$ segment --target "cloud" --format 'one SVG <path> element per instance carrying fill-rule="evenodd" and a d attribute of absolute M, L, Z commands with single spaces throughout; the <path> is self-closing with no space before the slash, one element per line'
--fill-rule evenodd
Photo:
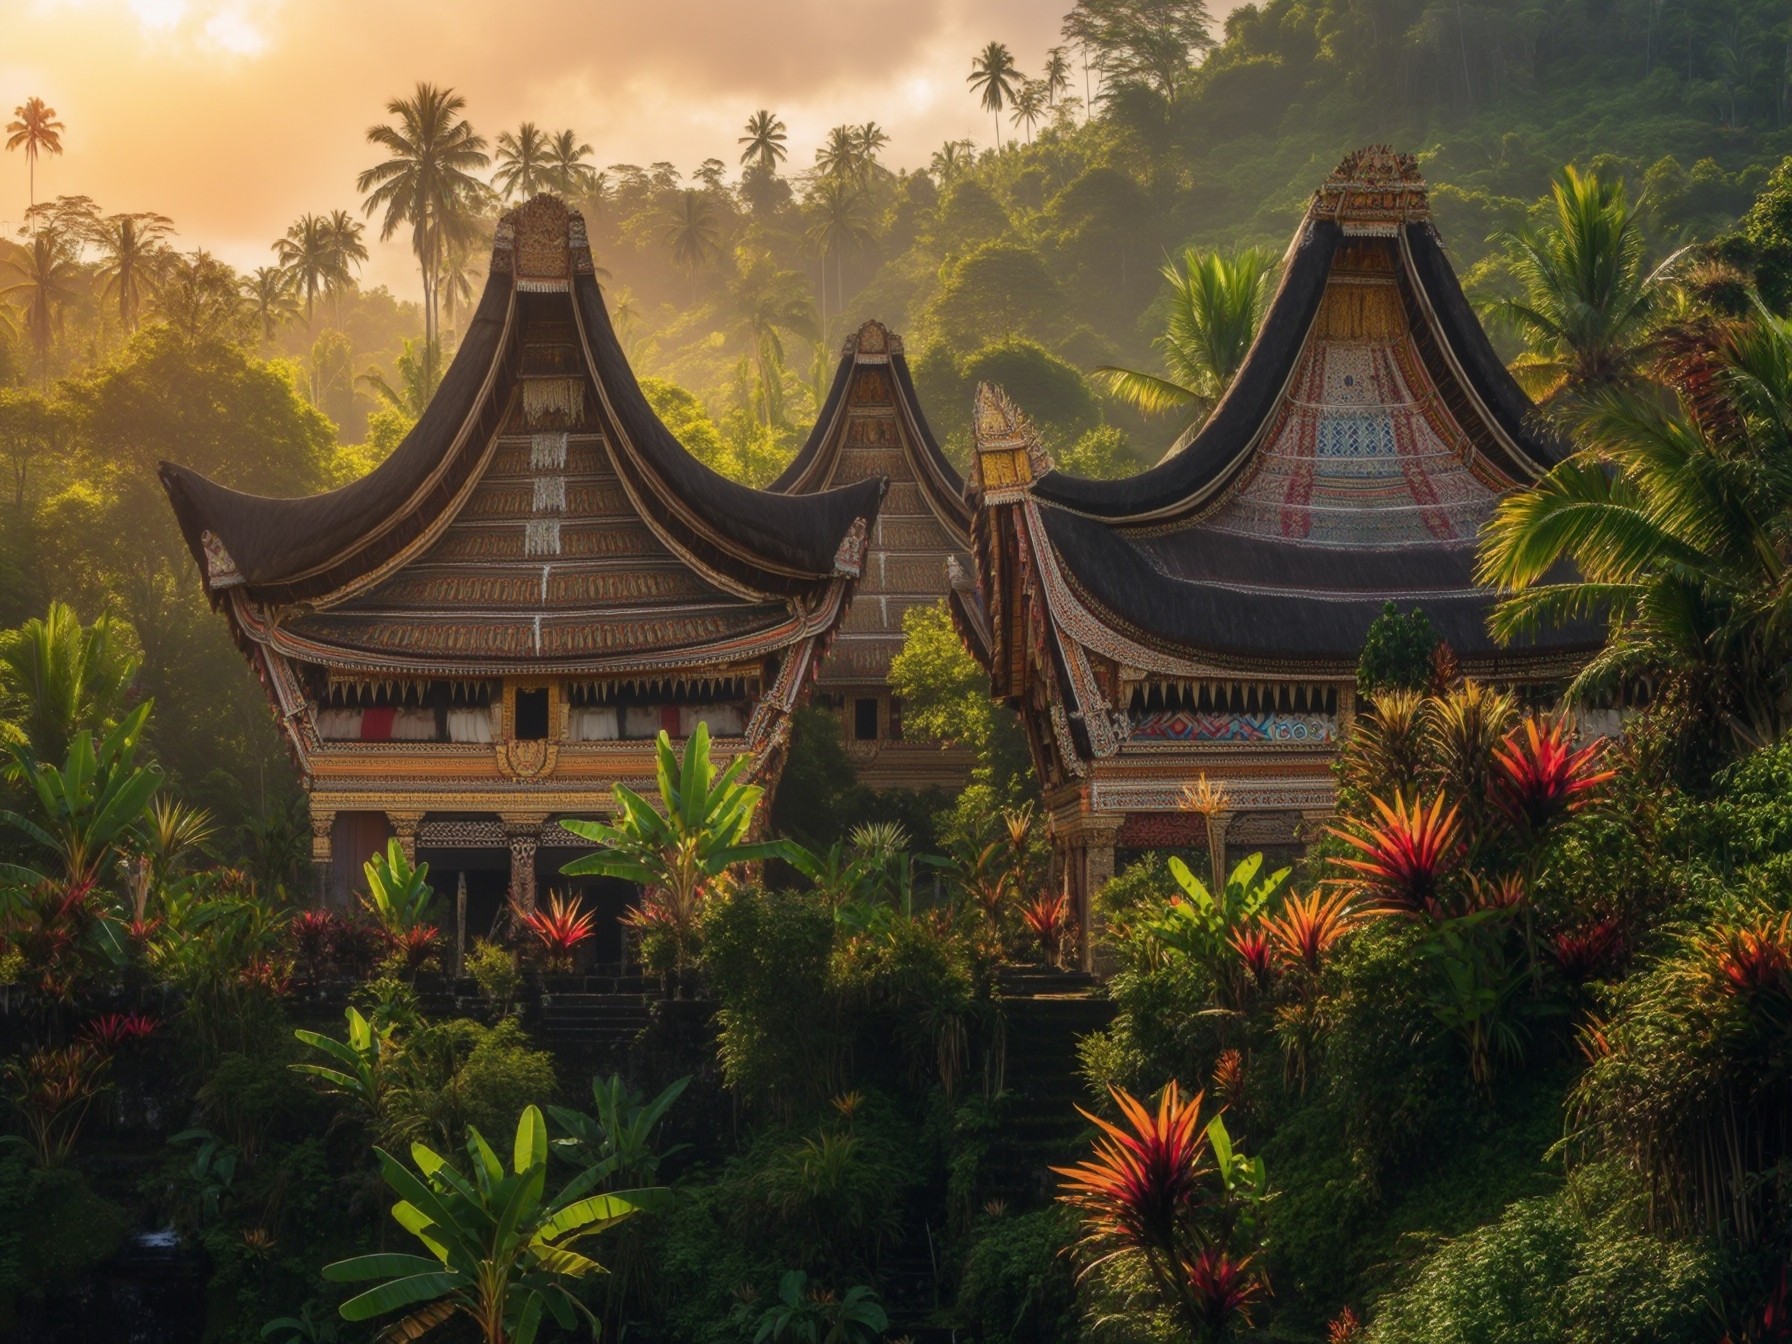
<path fill-rule="evenodd" d="M 389 100 L 427 79 L 464 93 L 473 123 L 489 136 L 524 119 L 580 131 L 602 163 L 670 160 L 688 171 L 709 156 L 734 164 L 741 124 L 756 107 L 776 109 L 791 127 L 792 166 L 802 166 L 831 124 L 876 120 L 892 133 L 888 162 L 919 167 L 945 138 L 992 139 L 993 125 L 962 83 L 972 54 L 991 39 L 1009 42 L 1024 70 L 1036 68 L 1057 35 L 1062 0 L 912 0 L 906 5 L 810 0 L 602 0 L 511 0 L 503 4 L 402 0 L 0 0 L 0 25 L 9 35 L 0 63 L 0 107 L 40 94 L 68 125 L 64 156 L 39 165 L 39 194 L 88 194 L 110 209 L 156 209 L 175 217 L 184 245 L 210 247 L 241 267 L 265 262 L 267 245 L 298 213 L 355 206 L 354 177 L 371 159 L 363 136 Z M 18 220 L 25 203 L 24 164 L 0 159 L 0 220 Z M 410 289 L 410 265 L 395 247 L 378 256 L 370 277 Z"/>

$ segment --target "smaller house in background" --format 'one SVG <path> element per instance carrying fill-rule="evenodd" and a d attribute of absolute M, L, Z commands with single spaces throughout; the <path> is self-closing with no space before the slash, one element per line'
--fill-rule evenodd
<path fill-rule="evenodd" d="M 961 475 L 943 455 L 922 413 L 899 336 L 870 320 L 847 340 L 827 399 L 807 442 L 770 490 L 797 495 L 837 489 L 881 476 L 890 484 L 869 537 L 862 572 L 851 607 L 821 667 L 814 698 L 840 714 L 844 745 L 863 783 L 874 788 L 956 788 L 967 782 L 973 762 L 967 749 L 909 740 L 903 732 L 901 702 L 889 685 L 891 661 L 903 646 L 903 617 L 910 609 L 935 603 L 946 595 L 948 565 L 968 562 L 970 516 Z"/>

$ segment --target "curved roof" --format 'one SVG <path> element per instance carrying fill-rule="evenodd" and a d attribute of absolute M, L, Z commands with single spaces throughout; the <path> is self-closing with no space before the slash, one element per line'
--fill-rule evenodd
<path fill-rule="evenodd" d="M 161 477 L 184 532 L 212 590 L 241 585 L 259 599 L 285 602 L 324 598 L 373 571 L 435 528 L 464 495 L 519 384 L 540 372 L 522 368 L 525 316 L 540 318 L 543 300 L 577 329 L 577 371 L 596 385 L 595 415 L 645 505 L 663 513 L 665 526 L 685 545 L 744 584 L 790 592 L 833 574 L 835 553 L 857 520 L 874 517 L 883 486 L 873 479 L 821 494 L 792 496 L 750 489 L 719 475 L 689 454 L 652 411 L 620 347 L 595 278 L 581 218 L 551 197 L 537 197 L 501 222 L 488 279 L 463 342 L 423 416 L 390 458 L 363 478 L 326 494 L 294 499 L 261 497 L 232 489 L 176 464 L 162 463 Z"/>
<path fill-rule="evenodd" d="M 342 489 L 305 499 L 269 499 L 236 492 L 178 466 L 163 464 L 162 478 L 213 599 L 226 606 L 239 635 L 301 660 L 366 671 L 470 675 L 499 670 L 645 671 L 751 660 L 774 648 L 821 636 L 837 624 L 888 483 L 878 474 L 803 496 L 754 491 L 715 473 L 690 455 L 653 412 L 621 350 L 595 279 L 580 217 L 551 197 L 537 197 L 501 220 L 489 279 L 460 351 L 418 425 L 382 466 Z"/>
<path fill-rule="evenodd" d="M 822 412 L 803 447 L 770 490 L 797 495 L 832 489 L 879 474 L 891 483 L 875 528 L 869 537 L 865 567 L 854 601 L 819 675 L 823 684 L 862 685 L 886 681 L 890 663 L 903 644 L 903 619 L 908 609 L 931 604 L 948 594 L 947 561 L 966 559 L 970 518 L 962 477 L 940 450 L 918 401 L 900 338 L 877 321 L 868 321 L 847 339 Z"/>
<path fill-rule="evenodd" d="M 1561 460 L 1567 447 L 1543 427 L 1476 322 L 1430 220 L 1425 188 L 1411 159 L 1377 148 L 1350 156 L 1317 194 L 1288 251 L 1282 277 L 1248 357 L 1211 417 L 1183 448 L 1140 475 L 1116 481 L 1083 480 L 1052 469 L 1017 411 L 1000 396 L 986 396 L 979 406 L 975 488 L 985 508 L 1017 505 L 1015 524 L 1033 549 L 1050 552 L 1044 592 L 1054 618 L 1080 640 L 1089 621 L 1168 659 L 1213 666 L 1353 666 L 1370 624 L 1388 602 L 1422 608 L 1460 656 L 1489 666 L 1596 648 L 1600 635 L 1587 623 L 1545 632 L 1534 642 L 1497 647 L 1485 629 L 1494 594 L 1473 581 L 1477 537 L 1500 498 Z"/>

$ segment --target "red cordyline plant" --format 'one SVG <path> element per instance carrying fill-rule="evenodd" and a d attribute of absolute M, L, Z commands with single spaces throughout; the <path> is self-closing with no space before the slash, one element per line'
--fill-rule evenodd
<path fill-rule="evenodd" d="M 1242 1096 L 1244 1081 L 1244 1070 L 1242 1053 L 1236 1049 L 1226 1049 L 1219 1054 L 1212 1071 L 1209 1090 L 1222 1105 L 1231 1105 Z"/>
<path fill-rule="evenodd" d="M 388 932 L 388 941 L 393 953 L 400 958 L 406 974 L 414 974 L 423 969 L 439 955 L 442 941 L 441 931 L 435 925 L 417 924 L 396 932 Z"/>
<path fill-rule="evenodd" d="M 72 1151 L 82 1125 L 93 1102 L 107 1086 L 105 1078 L 111 1054 L 88 1040 L 78 1039 L 67 1046 L 37 1051 L 5 1063 L 3 1074 L 11 1102 L 19 1114 L 40 1165 L 48 1168 L 64 1161 Z"/>
<path fill-rule="evenodd" d="M 1534 716 L 1512 732 L 1495 752 L 1494 800 L 1514 823 L 1531 832 L 1540 831 L 1560 816 L 1580 809 L 1595 797 L 1594 790 L 1616 776 L 1615 770 L 1597 770 L 1605 746 L 1601 740 L 1575 750 L 1567 723 L 1560 719 L 1544 722 Z"/>
<path fill-rule="evenodd" d="M 1706 952 L 1718 988 L 1732 995 L 1751 999 L 1769 995 L 1780 997 L 1792 996 L 1792 912 L 1775 919 L 1770 916 L 1763 917 L 1753 924 L 1723 928 L 1706 943 Z"/>
<path fill-rule="evenodd" d="M 1207 1247 L 1182 1263 L 1182 1274 L 1187 1287 L 1191 1310 L 1200 1323 L 1201 1332 L 1198 1337 L 1205 1340 L 1225 1340 L 1241 1327 L 1251 1326 L 1251 1306 L 1264 1290 L 1264 1283 L 1251 1267 L 1251 1257 L 1234 1258 L 1219 1248 Z"/>
<path fill-rule="evenodd" d="M 1361 1320 L 1350 1306 L 1346 1305 L 1332 1321 L 1327 1324 L 1326 1344 L 1354 1344 L 1361 1339 L 1363 1328 Z"/>
<path fill-rule="evenodd" d="M 1116 1125 L 1084 1111 L 1080 1112 L 1101 1130 L 1089 1160 L 1073 1167 L 1053 1169 L 1066 1180 L 1057 1198 L 1081 1213 L 1084 1230 L 1081 1246 L 1094 1254 L 1081 1268 L 1084 1275 L 1121 1256 L 1139 1256 L 1161 1299 L 1195 1341 L 1220 1341 L 1248 1322 L 1250 1304 L 1263 1288 L 1248 1259 L 1234 1260 L 1201 1223 L 1219 1211 L 1217 1168 L 1207 1126 L 1201 1122 L 1202 1093 L 1184 1101 L 1174 1080 L 1165 1086 L 1155 1110 L 1123 1090 L 1110 1089 L 1124 1123 Z"/>
<path fill-rule="evenodd" d="M 1440 881 L 1459 860 L 1463 851 L 1458 810 L 1440 794 L 1428 809 L 1417 799 L 1410 805 L 1397 793 L 1391 806 L 1380 798 L 1371 798 L 1382 822 L 1353 821 L 1354 830 L 1330 828 L 1330 832 L 1358 850 L 1363 857 L 1336 860 L 1355 874 L 1354 885 L 1372 899 L 1374 909 L 1382 913 L 1435 919 L 1443 913 L 1439 898 Z"/>
<path fill-rule="evenodd" d="M 1266 916 L 1261 922 L 1278 956 L 1290 966 L 1304 969 L 1310 978 L 1318 975 L 1325 957 L 1336 943 L 1359 922 L 1360 916 L 1349 891 L 1334 890 L 1327 893 L 1315 892 L 1305 897 L 1290 891 L 1279 916 Z"/>
<path fill-rule="evenodd" d="M 106 1054 L 115 1053 L 126 1044 L 144 1040 L 155 1032 L 159 1024 L 155 1017 L 141 1012 L 127 1013 L 111 1012 L 95 1018 L 80 1029 L 79 1036 Z"/>
<path fill-rule="evenodd" d="M 1237 954 L 1252 987 L 1258 990 L 1266 989 L 1273 978 L 1276 959 L 1270 936 L 1261 926 L 1244 926 L 1234 930 L 1227 940 L 1229 945 Z"/>
<path fill-rule="evenodd" d="M 593 913 L 582 910 L 582 902 L 575 896 L 570 902 L 557 893 L 550 893 L 547 908 L 533 911 L 516 910 L 516 918 L 542 945 L 550 970 L 570 971 L 577 946 L 594 936 Z"/>
<path fill-rule="evenodd" d="M 290 920 L 287 929 L 287 940 L 299 969 L 310 979 L 320 978 L 332 956 L 339 918 L 334 912 L 325 910 L 306 910 L 296 913 Z"/>
<path fill-rule="evenodd" d="M 1622 957 L 1624 941 L 1618 920 L 1608 917 L 1578 929 L 1564 930 L 1554 935 L 1548 946 L 1549 955 L 1563 975 L 1572 985 L 1579 986 L 1592 980 L 1604 978 Z"/>
<path fill-rule="evenodd" d="M 1067 938 L 1073 924 L 1067 892 L 1041 892 L 1021 908 L 1021 915 L 1029 930 L 1035 935 L 1046 958 L 1053 966 L 1060 963 Z"/>

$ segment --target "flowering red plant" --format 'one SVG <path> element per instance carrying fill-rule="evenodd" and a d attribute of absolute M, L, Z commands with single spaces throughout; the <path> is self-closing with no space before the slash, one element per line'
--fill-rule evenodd
<path fill-rule="evenodd" d="M 304 910 L 293 915 L 287 926 L 287 941 L 300 968 L 311 978 L 318 978 L 330 959 L 339 919 L 335 913 L 327 910 Z"/>
<path fill-rule="evenodd" d="M 1494 801 L 1515 823 L 1530 831 L 1541 830 L 1557 817 L 1577 810 L 1591 800 L 1596 787 L 1615 777 L 1615 770 L 1596 770 L 1605 745 L 1602 740 L 1575 750 L 1566 723 L 1559 719 L 1542 724 L 1534 715 L 1519 729 L 1514 729 L 1495 752 Z"/>
<path fill-rule="evenodd" d="M 1022 918 L 1038 940 L 1047 959 L 1054 965 L 1058 963 L 1073 922 L 1071 918 L 1067 893 L 1041 892 L 1021 908 Z"/>
<path fill-rule="evenodd" d="M 1127 1125 L 1125 1129 L 1078 1107 L 1079 1112 L 1102 1131 L 1089 1160 L 1073 1167 L 1052 1169 L 1067 1179 L 1059 1200 L 1081 1211 L 1091 1239 L 1119 1249 L 1143 1249 L 1171 1255 L 1176 1249 L 1178 1224 L 1199 1200 L 1201 1184 L 1213 1169 L 1204 1163 L 1210 1144 L 1200 1116 L 1203 1093 L 1184 1101 L 1174 1080 L 1161 1093 L 1156 1113 L 1123 1089 L 1109 1089 Z"/>
<path fill-rule="evenodd" d="M 1324 895 L 1316 892 L 1306 897 L 1290 891 L 1279 916 L 1265 916 L 1263 925 L 1278 955 L 1291 965 L 1303 967 L 1310 975 L 1317 975 L 1324 957 L 1336 942 L 1358 922 L 1359 914 L 1348 891 L 1334 891 Z"/>
<path fill-rule="evenodd" d="M 1792 995 L 1792 912 L 1775 920 L 1767 916 L 1751 926 L 1737 926 L 1722 930 L 1705 945 L 1718 986 L 1726 992 L 1739 997 L 1755 997 L 1767 994 Z"/>
<path fill-rule="evenodd" d="M 412 974 L 422 969 L 439 954 L 442 937 L 440 930 L 434 925 L 418 924 L 388 935 L 392 951 L 402 959 L 405 971 Z"/>
<path fill-rule="evenodd" d="M 1222 1250 L 1208 1246 L 1183 1262 L 1182 1269 L 1194 1318 L 1200 1323 L 1205 1339 L 1225 1339 L 1236 1327 L 1251 1325 L 1251 1306 L 1264 1290 L 1263 1282 L 1251 1268 L 1251 1256 L 1235 1259 Z"/>
<path fill-rule="evenodd" d="M 110 1012 L 93 1019 L 80 1029 L 79 1036 L 106 1054 L 116 1053 L 124 1044 L 143 1040 L 153 1034 L 159 1024 L 153 1016 L 139 1012 L 130 1014 Z"/>
<path fill-rule="evenodd" d="M 1229 945 L 1237 954 L 1253 985 L 1259 990 L 1267 987 L 1274 973 L 1275 958 L 1270 936 L 1259 926 L 1241 926 L 1233 931 L 1227 940 Z"/>
<path fill-rule="evenodd" d="M 248 988 L 261 988 L 276 997 L 283 997 L 290 992 L 291 984 L 289 969 L 285 963 L 273 961 L 257 953 L 238 974 L 239 983 Z"/>
<path fill-rule="evenodd" d="M 1332 1321 L 1327 1324 L 1326 1344 L 1354 1344 L 1361 1338 L 1363 1328 L 1361 1320 L 1350 1306 L 1346 1305 Z"/>
<path fill-rule="evenodd" d="M 1548 950 L 1551 958 L 1569 981 L 1578 986 L 1591 980 L 1603 978 L 1623 954 L 1623 932 L 1615 919 L 1606 918 L 1578 929 L 1560 931 L 1551 939 Z"/>
<path fill-rule="evenodd" d="M 594 935 L 593 914 L 582 910 L 582 902 L 576 897 L 569 902 L 556 893 L 550 893 L 548 908 L 531 911 L 515 910 L 517 921 L 536 937 L 545 951 L 549 965 L 556 969 L 570 969 L 576 948 Z"/>
<path fill-rule="evenodd" d="M 1433 917 L 1440 913 L 1438 891 L 1440 880 L 1459 859 L 1462 851 L 1458 809 L 1439 795 L 1428 809 L 1416 799 L 1411 806 L 1397 793 L 1392 806 L 1377 797 L 1370 800 L 1381 816 L 1381 823 L 1354 821 L 1355 830 L 1331 828 L 1331 833 L 1360 851 L 1362 858 L 1343 858 L 1336 861 L 1357 874 L 1355 884 L 1371 895 L 1381 913 Z"/>

